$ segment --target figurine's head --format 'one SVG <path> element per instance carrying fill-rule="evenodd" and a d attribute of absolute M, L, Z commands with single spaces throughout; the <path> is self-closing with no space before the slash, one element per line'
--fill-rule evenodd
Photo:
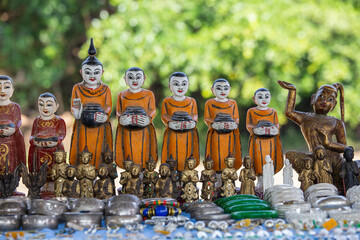
<path fill-rule="evenodd" d="M 176 167 L 177 163 L 177 162 L 173 157 L 171 153 L 170 156 L 166 161 L 166 162 L 169 166 L 171 171 L 174 171 Z"/>
<path fill-rule="evenodd" d="M 285 162 L 285 166 L 289 166 L 290 164 L 289 158 L 288 160 L 286 157 Z"/>
<path fill-rule="evenodd" d="M 42 94 L 41 94 L 38 99 L 38 108 L 40 115 L 42 118 L 47 120 L 51 119 L 55 116 L 55 112 L 58 110 L 59 106 L 59 105 L 56 98 L 52 93 L 47 92 Z"/>
<path fill-rule="evenodd" d="M 187 164 L 187 168 L 190 170 L 191 170 L 195 169 L 196 165 L 196 159 L 192 156 L 191 156 L 186 160 Z"/>
<path fill-rule="evenodd" d="M 129 155 L 123 162 L 123 165 L 126 171 L 130 171 L 131 168 L 134 163 L 132 159 L 131 159 Z"/>
<path fill-rule="evenodd" d="M 135 67 L 131 67 L 125 72 L 125 76 L 124 79 L 126 83 L 130 88 L 131 89 L 136 91 L 137 90 L 141 89 L 142 85 L 143 85 L 146 78 L 146 77 L 143 70 L 141 68 Z"/>
<path fill-rule="evenodd" d="M 252 160 L 250 156 L 245 156 L 244 159 L 244 166 L 246 169 L 250 169 L 252 166 Z"/>
<path fill-rule="evenodd" d="M 224 159 L 226 160 L 224 160 L 227 167 L 229 168 L 233 168 L 235 163 L 235 159 L 236 160 L 230 153 L 229 156 Z"/>
<path fill-rule="evenodd" d="M 107 145 L 106 150 L 102 152 L 103 163 L 104 161 L 107 165 L 108 164 L 113 162 L 113 152 L 110 150 L 109 145 Z"/>
<path fill-rule="evenodd" d="M 86 145 L 83 151 L 82 151 L 80 155 L 80 159 L 81 163 L 86 164 L 87 164 L 91 161 L 92 157 L 93 154 L 90 152 L 89 151 Z"/>
<path fill-rule="evenodd" d="M 70 179 L 74 178 L 76 174 L 76 170 L 77 170 L 75 166 L 69 165 L 68 167 L 67 165 L 65 172 L 67 177 Z"/>
<path fill-rule="evenodd" d="M 171 172 L 170 169 L 169 165 L 166 163 L 164 163 L 160 165 L 159 172 L 161 176 L 162 177 L 164 178 L 169 176 Z"/>
<path fill-rule="evenodd" d="M 325 149 L 322 145 L 318 145 L 320 146 L 315 147 L 314 152 L 316 159 L 321 160 L 323 160 L 325 157 L 326 153 Z"/>
<path fill-rule="evenodd" d="M 206 170 L 210 170 L 213 169 L 214 164 L 214 160 L 209 156 L 208 155 L 204 162 L 204 166 Z"/>
<path fill-rule="evenodd" d="M 189 85 L 190 85 L 188 77 L 185 73 L 181 72 L 175 72 L 170 76 L 169 81 L 169 87 L 174 96 L 179 97 L 184 97 L 184 96 L 188 90 Z"/>
<path fill-rule="evenodd" d="M 351 162 L 353 160 L 354 156 L 354 150 L 352 146 L 348 146 L 350 147 L 345 148 L 344 153 L 343 155 L 347 162 Z"/>
<path fill-rule="evenodd" d="M 269 90 L 265 88 L 260 88 L 256 90 L 253 97 L 253 100 L 258 107 L 261 108 L 267 108 L 271 100 L 271 95 Z"/>
<path fill-rule="evenodd" d="M 229 82 L 225 79 L 221 78 L 216 80 L 215 80 L 213 84 L 211 89 L 214 95 L 215 95 L 217 100 L 224 101 L 226 100 L 230 92 L 231 88 Z"/>
<path fill-rule="evenodd" d="M 97 172 L 98 170 L 98 175 L 100 179 L 106 178 L 108 175 L 108 166 L 104 164 L 101 164 L 98 169 Z"/>
<path fill-rule="evenodd" d="M 66 160 L 66 155 L 67 155 L 65 151 L 61 150 L 58 150 L 54 152 L 53 155 L 55 162 L 58 164 L 64 163 Z"/>
<path fill-rule="evenodd" d="M 141 171 L 141 166 L 137 164 L 133 164 L 131 167 L 131 175 L 134 177 L 138 177 L 140 175 Z"/>
<path fill-rule="evenodd" d="M 155 167 L 156 169 L 156 163 L 152 157 L 150 157 L 150 159 L 146 162 L 146 166 L 147 170 L 151 172 L 154 171 Z"/>
<path fill-rule="evenodd" d="M 272 159 L 271 159 L 270 155 L 266 155 L 265 158 L 265 162 L 268 163 L 272 163 Z"/>
<path fill-rule="evenodd" d="M 305 164 L 305 169 L 309 170 L 312 169 L 313 163 L 313 162 L 312 158 L 308 157 L 307 156 L 304 160 Z"/>
<path fill-rule="evenodd" d="M 0 101 L 8 101 L 11 97 L 12 96 L 14 91 L 13 82 L 11 78 L 5 75 L 0 75 Z"/>
<path fill-rule="evenodd" d="M 89 57 L 82 63 L 82 67 L 81 68 L 80 73 L 85 83 L 88 87 L 94 88 L 99 86 L 101 81 L 101 77 L 103 73 L 104 72 L 102 63 L 95 57 L 96 51 L 96 50 L 93 44 L 93 40 L 91 37 L 91 42 L 88 51 Z"/>

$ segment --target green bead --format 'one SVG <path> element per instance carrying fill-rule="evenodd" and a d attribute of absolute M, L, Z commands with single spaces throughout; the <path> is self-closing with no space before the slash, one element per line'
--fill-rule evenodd
<path fill-rule="evenodd" d="M 230 213 L 240 211 L 249 211 L 266 210 L 271 210 L 271 206 L 267 203 L 239 203 L 239 204 L 227 207 L 228 208 L 224 208 L 225 213 Z"/>
<path fill-rule="evenodd" d="M 231 218 L 234 219 L 238 220 L 240 219 L 244 219 L 251 218 L 249 219 L 260 218 L 277 218 L 278 216 L 278 212 L 274 210 L 264 210 L 262 211 L 239 211 L 231 213 Z"/>

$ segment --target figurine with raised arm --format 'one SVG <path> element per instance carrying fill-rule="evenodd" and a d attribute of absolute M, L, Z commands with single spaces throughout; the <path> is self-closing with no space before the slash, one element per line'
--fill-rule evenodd
<path fill-rule="evenodd" d="M 329 159 L 334 170 L 332 174 L 335 186 L 342 191 L 343 186 L 340 174 L 342 159 L 339 153 L 343 153 L 347 145 L 346 138 L 346 134 L 344 122 L 344 93 L 343 86 L 338 83 L 331 85 L 324 85 L 319 88 L 316 93 L 312 95 L 311 102 L 314 112 L 303 112 L 295 110 L 296 98 L 296 87 L 290 83 L 282 81 L 277 81 L 282 88 L 289 90 L 289 92 L 285 112 L 285 116 L 300 126 L 301 131 L 307 143 L 310 154 L 311 154 L 318 145 L 324 146 L 327 159 Z M 286 158 L 288 158 L 292 164 L 294 168 L 299 174 L 304 167 L 303 159 L 309 155 L 307 153 L 295 151 L 286 152 Z M 327 115 L 336 107 L 338 92 L 340 92 L 340 102 L 341 120 Z"/>
<path fill-rule="evenodd" d="M 125 169 L 125 171 L 121 172 L 120 175 L 120 180 L 119 182 L 122 186 L 122 191 L 120 192 L 125 193 L 126 191 L 126 186 L 127 180 L 128 182 L 131 177 L 131 168 L 134 163 L 130 157 L 129 155 L 127 158 L 128 159 L 123 160 L 123 165 Z"/>
<path fill-rule="evenodd" d="M 198 171 L 194 170 L 195 169 L 197 160 L 191 156 L 186 160 L 187 169 L 185 169 L 182 173 L 181 177 L 181 181 L 183 184 L 183 193 L 180 197 L 186 201 L 184 202 L 191 202 L 195 201 L 199 199 L 199 194 L 196 185 L 198 181 L 199 183 Z"/>
<path fill-rule="evenodd" d="M 245 156 L 244 161 L 244 167 L 241 171 L 240 173 L 239 180 L 241 183 L 240 194 L 256 195 L 255 194 L 255 185 L 254 180 L 255 182 L 256 178 L 255 172 L 252 165 L 252 160 L 250 156 Z"/>
<path fill-rule="evenodd" d="M 166 163 L 164 163 L 160 165 L 159 174 L 160 172 L 160 177 L 157 181 L 155 185 L 155 189 L 156 197 L 163 198 L 173 198 L 173 188 L 171 176 L 171 173 L 169 165 Z"/>
<path fill-rule="evenodd" d="M 109 146 L 108 145 L 103 153 L 102 151 L 102 155 L 103 163 L 101 164 L 106 164 L 108 167 L 108 174 L 112 182 L 112 184 L 114 188 L 114 194 L 115 192 L 115 180 L 118 176 L 117 172 L 116 165 L 113 160 L 113 152 L 111 151 Z"/>
<path fill-rule="evenodd" d="M 100 199 L 107 199 L 114 195 L 115 195 L 115 190 L 114 192 L 115 186 L 114 188 L 112 180 L 109 176 L 109 172 L 108 167 L 106 164 L 101 164 L 98 169 L 98 175 L 99 179 L 95 181 L 94 188 L 94 197 Z"/>
<path fill-rule="evenodd" d="M 166 160 L 166 162 L 169 166 L 170 170 L 170 177 L 172 182 L 172 186 L 173 198 L 176 199 L 179 197 L 179 193 L 182 191 L 178 189 L 181 188 L 180 175 L 182 174 L 178 171 L 177 170 L 177 161 L 173 158 L 172 153 L 169 158 L 169 159 Z"/>
<path fill-rule="evenodd" d="M 359 178 L 358 180 L 359 173 L 359 169 L 357 163 L 353 161 L 354 155 L 354 150 L 352 146 L 350 146 L 345 149 L 343 156 L 345 158 L 345 162 L 342 165 L 340 175 L 344 182 L 345 187 L 347 192 L 347 190 L 352 187 L 359 185 Z"/>
<path fill-rule="evenodd" d="M 271 155 L 266 155 L 265 158 L 265 162 L 266 162 L 263 166 L 263 192 L 267 191 L 266 190 L 274 185 L 274 166 L 273 161 L 270 156 Z"/>
<path fill-rule="evenodd" d="M 197 105 L 195 99 L 185 96 L 190 83 L 187 74 L 180 72 L 175 72 L 170 76 L 169 83 L 169 87 L 173 95 L 164 99 L 162 103 L 161 118 L 166 127 L 163 140 L 162 151 L 162 163 L 165 163 L 171 154 L 177 162 L 176 170 L 181 172 L 185 170 L 186 166 L 186 160 L 192 155 L 198 162 L 199 158 L 199 139 L 196 127 L 198 119 Z M 195 167 L 199 164 L 196 161 Z"/>
<path fill-rule="evenodd" d="M 235 157 L 235 168 L 239 169 L 242 163 L 241 156 L 241 152 L 240 133 L 238 128 L 239 118 L 238 107 L 236 101 L 227 98 L 231 88 L 229 82 L 225 79 L 220 78 L 220 79 L 215 80 L 211 89 L 216 98 L 208 100 L 205 105 L 204 120 L 208 127 L 205 151 L 205 156 L 209 155 L 214 161 L 214 170 L 218 172 L 222 170 L 225 166 L 224 160 L 229 154 L 229 153 Z"/>
<path fill-rule="evenodd" d="M 75 121 L 73 129 L 70 153 L 70 164 L 76 166 L 79 164 L 78 159 L 78 154 L 87 146 L 90 153 L 92 153 L 92 158 L 90 164 L 95 166 L 97 168 L 101 163 L 101 154 L 105 149 L 107 145 L 109 146 L 111 151 L 113 145 L 111 124 L 110 123 L 109 118 L 112 108 L 112 101 L 110 89 L 107 85 L 101 82 L 101 77 L 104 71 L 102 64 L 95 56 L 96 52 L 92 38 L 88 52 L 90 56 L 82 63 L 82 66 L 80 71 L 83 81 L 77 84 L 73 87 L 71 101 L 71 111 L 75 118 Z"/>
<path fill-rule="evenodd" d="M 263 165 L 266 164 L 265 156 L 269 155 L 273 161 L 275 173 L 279 172 L 283 166 L 283 162 L 282 147 L 279 133 L 279 125 L 277 113 L 275 109 L 268 107 L 271 100 L 271 95 L 269 90 L 265 88 L 257 89 L 254 94 L 253 99 L 257 106 L 249 109 L 247 112 L 246 123 L 246 127 L 250 134 L 249 143 L 249 154 L 253 161 L 255 173 L 258 177 L 258 186 L 261 187 L 262 179 L 262 173 Z"/>
<path fill-rule="evenodd" d="M 290 159 L 285 159 L 285 166 L 283 170 L 283 183 L 285 184 L 289 184 L 287 185 L 293 186 L 293 170 L 292 165 L 289 160 Z"/>
<path fill-rule="evenodd" d="M 63 185 L 63 187 L 62 192 L 63 196 L 70 198 L 79 198 L 81 197 L 80 193 L 80 184 L 78 180 L 76 179 L 75 178 L 77 170 L 75 166 L 70 165 L 68 166 L 67 166 L 65 171 L 66 173 L 66 177 L 67 177 Z"/>
<path fill-rule="evenodd" d="M 214 165 L 214 160 L 209 156 L 205 159 L 204 163 L 205 171 L 204 169 L 201 173 L 200 182 L 203 182 L 202 187 L 201 198 L 205 200 L 206 201 L 212 201 L 215 195 L 215 184 L 217 181 L 217 176 L 215 170 L 213 169 Z"/>
<path fill-rule="evenodd" d="M 159 178 L 159 176 L 158 172 L 155 171 L 156 165 L 156 161 L 155 163 L 154 159 L 150 158 L 148 162 L 146 162 L 146 168 L 143 173 L 144 192 L 144 198 L 152 198 L 156 197 L 155 190 L 155 185 Z"/>
<path fill-rule="evenodd" d="M 67 177 L 66 174 L 66 169 L 68 165 L 66 162 L 66 152 L 62 150 L 58 150 L 53 153 L 53 157 L 55 162 L 52 166 L 50 174 L 50 176 L 55 183 L 54 186 L 54 192 L 56 197 L 63 197 L 62 188 L 63 190 L 63 185 Z"/>
<path fill-rule="evenodd" d="M 23 136 L 20 129 L 22 123 L 21 118 L 20 106 L 16 103 L 12 102 L 10 99 L 12 96 L 14 91 L 13 80 L 8 76 L 0 75 L 0 174 L 5 172 L 6 167 L 8 169 L 9 173 L 13 173 L 16 168 L 20 165 L 20 162 L 26 164 L 26 160 L 25 145 Z"/>
<path fill-rule="evenodd" d="M 87 197 L 91 198 L 94 197 L 93 186 L 93 181 L 95 180 L 96 176 L 96 167 L 90 164 L 93 155 L 88 149 L 86 145 L 84 149 L 81 153 L 80 156 L 80 162 L 81 162 L 77 167 L 77 172 L 76 177 L 80 182 L 80 188 L 81 194 L 79 195 L 83 198 L 87 198 Z"/>
<path fill-rule="evenodd" d="M 116 131 L 115 150 L 115 159 L 119 167 L 124 168 L 122 164 L 123 160 L 129 155 L 134 162 L 135 163 L 140 165 L 142 169 L 145 168 L 145 164 L 151 157 L 156 160 L 158 159 L 157 148 L 157 140 L 154 126 L 152 122 L 156 113 L 155 100 L 153 92 L 142 88 L 145 81 L 146 77 L 142 69 L 137 67 L 133 67 L 126 70 L 124 79 L 129 88 L 129 89 L 122 91 L 118 94 L 116 110 L 117 108 L 118 126 Z"/>
<path fill-rule="evenodd" d="M 332 167 L 329 159 L 327 159 L 325 148 L 323 146 L 319 145 L 314 150 L 314 154 L 315 160 L 313 168 L 315 177 L 316 177 L 317 183 L 328 183 L 333 184 L 332 173 L 333 173 L 333 169 Z"/>
<path fill-rule="evenodd" d="M 221 177 L 222 181 L 221 194 L 222 197 L 227 197 L 232 196 L 236 194 L 236 187 L 235 182 L 238 178 L 236 171 L 236 168 L 234 168 L 235 163 L 236 159 L 232 156 L 230 155 L 225 158 L 225 163 L 226 167 L 222 170 Z"/>
<path fill-rule="evenodd" d="M 131 194 L 136 196 L 140 198 L 142 197 L 144 192 L 144 188 L 142 180 L 140 177 L 140 176 L 142 169 L 140 165 L 136 164 L 132 164 L 130 172 L 131 172 L 131 178 L 126 182 L 125 189 L 125 194 Z"/>
<path fill-rule="evenodd" d="M 303 192 L 305 192 L 308 188 L 314 184 L 314 182 L 316 179 L 314 175 L 313 169 L 313 162 L 312 158 L 308 157 L 307 156 L 304 160 L 305 164 L 305 167 L 301 172 L 298 178 L 298 179 L 301 183 L 300 187 Z"/>

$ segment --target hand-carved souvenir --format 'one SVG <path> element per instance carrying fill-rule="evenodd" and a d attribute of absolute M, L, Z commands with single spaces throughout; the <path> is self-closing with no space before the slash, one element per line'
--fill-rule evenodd
<path fill-rule="evenodd" d="M 42 186 L 46 183 L 47 177 L 47 172 L 48 166 L 46 161 L 40 166 L 39 171 L 28 172 L 27 168 L 26 168 L 25 164 L 21 163 L 20 164 L 20 169 L 23 183 L 28 189 L 28 196 L 33 199 L 40 198 L 40 190 Z"/>
<path fill-rule="evenodd" d="M 177 169 L 177 161 L 172 157 L 172 153 L 169 158 L 169 159 L 166 160 L 166 162 L 169 166 L 170 170 L 170 176 L 172 183 L 173 194 L 172 198 L 176 199 L 179 197 L 179 193 L 182 191 L 180 190 L 181 186 L 180 177 L 181 173 L 175 169 Z"/>
<path fill-rule="evenodd" d="M 63 193 L 62 192 L 64 183 L 66 178 L 67 178 L 66 173 L 66 169 L 68 165 L 66 162 L 66 154 L 67 153 L 62 150 L 58 150 L 53 153 L 53 157 L 55 162 L 52 166 L 50 176 L 55 183 L 54 188 L 55 196 L 58 197 L 63 197 Z"/>
<path fill-rule="evenodd" d="M 293 186 L 293 170 L 292 165 L 288 159 L 285 159 L 285 165 L 283 169 L 283 183 L 285 184 L 289 184 L 287 185 Z"/>
<path fill-rule="evenodd" d="M 209 156 L 205 159 L 204 163 L 205 171 L 204 169 L 201 173 L 200 182 L 204 183 L 203 184 L 202 187 L 201 198 L 205 200 L 206 201 L 212 201 L 215 195 L 215 184 L 217 181 L 217 177 L 216 173 L 213 169 L 214 165 L 214 160 L 209 157 L 211 156 Z"/>
<path fill-rule="evenodd" d="M 70 198 L 80 198 L 80 184 L 78 180 L 76 179 L 75 178 L 77 170 L 75 166 L 70 165 L 66 167 L 66 178 L 64 183 L 63 186 L 62 192 L 63 196 Z"/>
<path fill-rule="evenodd" d="M 92 38 L 88 52 L 90 56 L 83 62 L 80 72 L 84 81 L 73 86 L 71 101 L 71 111 L 75 118 L 74 129 L 72 134 L 72 138 L 70 154 L 70 164 L 76 166 L 79 164 L 78 155 L 87 145 L 89 152 L 93 154 L 90 164 L 95 166 L 97 168 L 101 163 L 101 153 L 105 150 L 106 146 L 110 146 L 110 151 L 112 151 L 112 132 L 109 118 L 112 108 L 112 101 L 110 89 L 107 85 L 101 82 L 101 77 L 104 71 L 102 64 L 95 56 L 96 52 Z"/>
<path fill-rule="evenodd" d="M 234 169 L 235 161 L 236 160 L 233 156 L 229 155 L 229 156 L 225 158 L 225 163 L 226 167 L 222 170 L 221 177 L 222 181 L 221 194 L 222 197 L 227 197 L 232 196 L 236 194 L 236 190 L 235 181 L 236 181 L 238 177 L 236 171 L 235 167 Z"/>
<path fill-rule="evenodd" d="M 349 146 L 345 150 L 343 155 L 346 161 L 342 164 L 341 172 L 340 173 L 342 179 L 343 179 L 346 190 L 346 191 L 351 187 L 359 185 L 359 181 L 358 178 L 359 174 L 359 170 L 358 166 L 356 162 L 353 162 L 354 155 L 354 151 L 353 147 Z"/>
<path fill-rule="evenodd" d="M 149 158 L 151 159 L 147 162 L 146 163 L 146 168 L 143 173 L 144 193 L 144 198 L 152 198 L 156 197 L 155 190 L 155 185 L 159 178 L 159 173 L 154 170 L 156 167 L 156 162 L 153 160 L 155 159 Z"/>
<path fill-rule="evenodd" d="M 161 198 L 172 198 L 173 196 L 173 186 L 171 177 L 171 173 L 169 165 L 166 163 L 162 163 L 164 164 L 161 164 L 159 169 L 160 177 L 157 181 L 155 185 L 155 189 L 156 197 Z"/>
<path fill-rule="evenodd" d="M 113 160 L 113 152 L 111 151 L 109 146 L 107 146 L 105 150 L 105 151 L 102 152 L 102 156 L 103 162 L 102 164 L 106 164 L 108 167 L 108 174 L 112 182 L 112 184 L 114 187 L 114 194 L 115 192 L 115 180 L 118 176 L 117 172 L 116 165 Z"/>
<path fill-rule="evenodd" d="M 94 197 L 93 186 L 93 181 L 95 180 L 96 176 L 96 167 L 90 164 L 93 155 L 88 149 L 86 145 L 84 149 L 81 153 L 79 158 L 81 163 L 77 166 L 77 170 L 76 177 L 79 181 L 80 182 L 80 186 L 81 198 L 92 198 Z"/>
<path fill-rule="evenodd" d="M 122 186 L 122 191 L 120 192 L 125 193 L 126 191 L 126 185 L 127 181 L 131 178 L 131 168 L 134 163 L 130 158 L 128 155 L 127 159 L 123 160 L 123 165 L 125 169 L 125 171 L 121 172 L 120 175 L 120 180 L 119 182 Z"/>
<path fill-rule="evenodd" d="M 325 149 L 322 145 L 318 146 L 314 149 L 314 155 L 315 161 L 313 167 L 315 178 L 316 176 L 317 183 L 328 183 L 332 184 L 333 182 L 332 175 L 333 170 L 329 159 L 327 158 Z"/>
<path fill-rule="evenodd" d="M 134 195 L 140 198 L 141 197 L 142 197 L 144 192 L 144 188 L 142 180 L 140 177 L 141 171 L 142 169 L 140 165 L 136 164 L 132 164 L 130 171 L 131 175 L 130 179 L 126 182 L 125 189 L 125 194 L 129 194 Z"/>
<path fill-rule="evenodd" d="M 312 158 L 308 157 L 307 156 L 304 160 L 305 164 L 305 167 L 301 172 L 298 178 L 298 179 L 301 183 L 300 187 L 304 193 L 310 186 L 311 186 L 315 183 L 314 182 L 316 179 L 312 167 L 313 169 L 313 162 Z"/>
<path fill-rule="evenodd" d="M 265 162 L 266 162 L 263 166 L 263 190 L 264 194 L 266 190 L 267 189 L 273 186 L 274 184 L 274 165 L 273 161 L 269 155 L 266 155 L 265 158 Z"/>
<path fill-rule="evenodd" d="M 246 156 L 244 159 L 244 167 L 241 171 L 240 173 L 239 180 L 241 183 L 240 194 L 255 195 L 255 186 L 254 182 L 256 179 L 256 178 L 255 172 L 252 165 L 252 160 L 250 156 Z"/>
<path fill-rule="evenodd" d="M 197 190 L 196 183 L 199 182 L 198 171 L 194 170 L 195 169 L 197 160 L 191 156 L 186 160 L 187 168 L 182 173 L 181 177 L 181 181 L 183 184 L 183 193 L 181 196 L 185 201 L 186 202 L 191 202 L 196 201 L 199 197 L 198 191 Z"/>
<path fill-rule="evenodd" d="M 109 177 L 109 173 L 108 166 L 105 164 L 101 164 L 98 169 L 98 175 L 99 179 L 95 181 L 94 188 L 94 197 L 100 199 L 107 199 L 114 195 L 115 195 L 114 187 L 112 181 L 113 180 Z"/>
<path fill-rule="evenodd" d="M 235 168 L 238 169 L 241 167 L 241 154 L 240 133 L 238 128 L 239 118 L 238 107 L 236 101 L 227 98 L 230 92 L 231 87 L 228 81 L 224 79 L 215 80 L 211 89 L 216 98 L 208 100 L 205 105 L 204 119 L 209 129 L 208 128 L 206 143 L 205 156 L 210 156 L 214 161 L 214 165 L 213 169 L 216 171 L 221 171 L 225 166 L 224 160 L 229 154 L 229 153 L 235 157 Z"/>
<path fill-rule="evenodd" d="M 155 130 L 152 122 L 156 113 L 155 100 L 154 95 L 150 90 L 142 89 L 146 77 L 142 69 L 133 66 L 126 71 L 124 79 L 129 88 L 119 93 L 117 100 L 117 108 L 118 125 L 116 133 L 115 152 L 115 159 L 119 167 L 124 168 L 122 164 L 126 157 L 130 155 L 135 164 L 139 164 L 141 168 L 145 168 L 145 164 L 151 157 L 156 160 L 158 159 L 157 150 L 157 142 Z"/>
<path fill-rule="evenodd" d="M 9 172 L 8 167 L 9 165 L 8 160 L 6 157 L 5 164 L 5 172 L 0 174 L 0 197 L 2 198 L 6 198 L 12 196 L 14 191 L 15 191 L 19 184 L 20 178 L 20 165 L 17 167 L 16 168 L 13 173 Z"/>

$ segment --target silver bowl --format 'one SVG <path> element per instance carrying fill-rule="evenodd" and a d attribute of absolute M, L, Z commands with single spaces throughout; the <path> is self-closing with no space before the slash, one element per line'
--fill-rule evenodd
<path fill-rule="evenodd" d="M 103 213 L 101 212 L 90 212 L 86 213 L 74 212 L 68 212 L 63 214 L 63 217 L 66 223 L 70 222 L 81 226 L 89 228 L 93 226 L 100 226 L 103 215 Z"/>
<path fill-rule="evenodd" d="M 73 212 L 103 212 L 105 206 L 103 201 L 95 198 L 81 198 L 75 200 L 69 204 L 70 206 L 70 211 Z"/>
<path fill-rule="evenodd" d="M 216 207 L 200 208 L 192 212 L 191 213 L 191 218 L 195 218 L 195 220 L 198 216 L 211 215 L 218 214 L 222 214 L 224 213 L 224 209 L 220 207 L 214 206 Z"/>
<path fill-rule="evenodd" d="M 26 210 L 27 208 L 25 200 L 18 198 L 14 198 L 10 197 L 12 198 L 2 199 L 0 201 L 0 215 L 22 215 L 26 214 Z"/>
<path fill-rule="evenodd" d="M 67 207 L 64 203 L 57 201 L 53 200 L 33 199 L 30 204 L 29 212 L 30 214 L 49 215 L 60 216 L 67 211 Z"/>
<path fill-rule="evenodd" d="M 47 228 L 52 229 L 57 229 L 58 223 L 58 217 L 54 216 L 40 215 L 26 215 L 22 216 L 22 226 L 23 230 L 34 230 Z"/>
<path fill-rule="evenodd" d="M 117 195 L 113 196 L 108 199 L 107 206 L 110 206 L 115 203 L 120 202 L 133 202 L 140 206 L 142 202 L 141 201 L 137 196 L 128 194 L 120 194 L 122 195 Z"/>
<path fill-rule="evenodd" d="M 137 215 L 121 216 L 107 216 L 105 217 L 105 221 L 106 225 L 113 226 L 113 225 L 121 227 L 124 227 L 125 225 L 132 224 L 141 223 L 142 221 L 142 216 L 139 214 L 135 214 Z"/>
<path fill-rule="evenodd" d="M 20 229 L 20 227 L 21 215 L 2 215 L 4 216 L 0 216 L 0 231 L 8 231 Z"/>
<path fill-rule="evenodd" d="M 139 214 L 140 210 L 139 206 L 134 202 L 116 202 L 106 207 L 105 210 L 105 214 L 106 216 L 113 215 L 119 216 L 132 215 Z"/>
<path fill-rule="evenodd" d="M 211 202 L 193 202 L 195 203 L 191 203 L 186 209 L 186 212 L 192 213 L 194 211 L 198 210 L 200 208 L 206 208 L 218 206 L 215 203 Z"/>

